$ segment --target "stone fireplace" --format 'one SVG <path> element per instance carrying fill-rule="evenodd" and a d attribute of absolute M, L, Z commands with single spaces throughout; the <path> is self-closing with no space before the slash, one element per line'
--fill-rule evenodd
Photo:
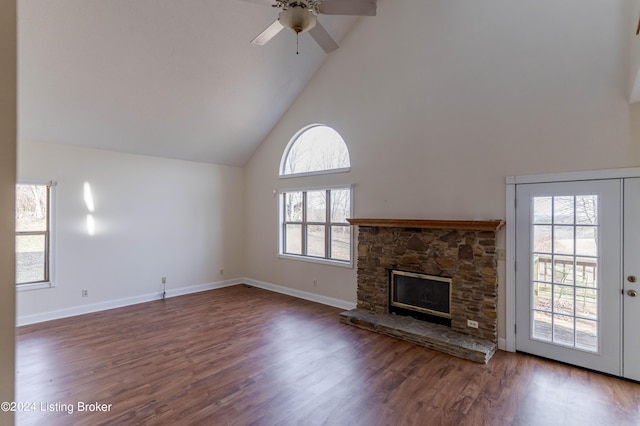
<path fill-rule="evenodd" d="M 373 219 L 349 219 L 350 224 L 359 226 L 358 241 L 357 309 L 340 314 L 342 322 L 396 337 L 478 362 L 487 362 L 497 349 L 497 269 L 496 232 L 504 226 L 503 221 L 452 221 Z M 396 273 L 409 278 L 411 290 L 419 296 L 406 296 L 412 300 L 423 299 L 419 304 L 426 304 L 426 315 L 415 315 L 394 309 L 392 296 L 393 278 Z M 431 277 L 432 281 L 450 283 L 450 312 L 446 315 L 436 312 L 435 319 L 445 317 L 448 321 L 435 321 L 428 304 L 434 304 L 435 290 L 423 290 L 413 277 Z"/>

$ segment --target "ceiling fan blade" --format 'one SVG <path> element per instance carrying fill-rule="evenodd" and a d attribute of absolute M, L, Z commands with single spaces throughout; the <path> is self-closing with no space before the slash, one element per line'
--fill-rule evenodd
<path fill-rule="evenodd" d="M 339 46 L 322 25 L 318 21 L 315 27 L 308 31 L 309 33 L 320 46 L 327 54 L 332 52 L 337 49 Z"/>
<path fill-rule="evenodd" d="M 268 42 L 284 28 L 277 19 L 268 27 L 251 41 L 252 44 L 261 46 L 266 44 Z"/>
<path fill-rule="evenodd" d="M 323 0 L 319 7 L 321 13 L 327 15 L 345 15 L 368 16 L 375 16 L 377 11 L 376 0 Z"/>
<path fill-rule="evenodd" d="M 239 0 L 242 1 L 250 3 L 259 4 L 269 6 L 273 5 L 276 2 L 273 0 Z"/>

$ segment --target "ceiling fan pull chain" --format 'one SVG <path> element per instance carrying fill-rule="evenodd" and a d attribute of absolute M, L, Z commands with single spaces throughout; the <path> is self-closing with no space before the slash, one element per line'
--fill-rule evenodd
<path fill-rule="evenodd" d="M 296 54 L 299 55 L 299 33 L 296 33 Z"/>

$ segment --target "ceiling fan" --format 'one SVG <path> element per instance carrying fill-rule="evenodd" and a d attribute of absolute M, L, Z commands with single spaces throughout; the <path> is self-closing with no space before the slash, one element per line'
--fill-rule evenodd
<path fill-rule="evenodd" d="M 297 34 L 308 32 L 327 54 L 339 48 L 337 44 L 326 30 L 317 20 L 317 15 L 340 15 L 363 16 L 376 16 L 376 0 L 275 0 L 275 4 L 270 6 L 282 9 L 277 20 L 250 42 L 256 45 L 263 45 L 268 42 L 284 28 L 289 28 Z M 267 1 L 271 4 L 271 0 L 245 0 L 250 2 L 263 4 Z"/>

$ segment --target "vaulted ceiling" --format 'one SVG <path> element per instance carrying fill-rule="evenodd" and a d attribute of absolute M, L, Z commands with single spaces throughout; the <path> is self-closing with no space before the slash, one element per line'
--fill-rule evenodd
<path fill-rule="evenodd" d="M 251 45 L 250 41 L 277 18 L 278 11 L 268 6 L 236 0 L 18 0 L 19 141 L 69 144 L 125 152 L 237 166 L 242 166 L 286 111 L 327 56 L 308 34 L 300 35 L 300 54 L 296 56 L 296 38 L 293 32 L 283 31 L 264 47 Z M 339 43 L 358 19 L 376 19 L 335 16 L 320 16 L 319 20 Z"/>

